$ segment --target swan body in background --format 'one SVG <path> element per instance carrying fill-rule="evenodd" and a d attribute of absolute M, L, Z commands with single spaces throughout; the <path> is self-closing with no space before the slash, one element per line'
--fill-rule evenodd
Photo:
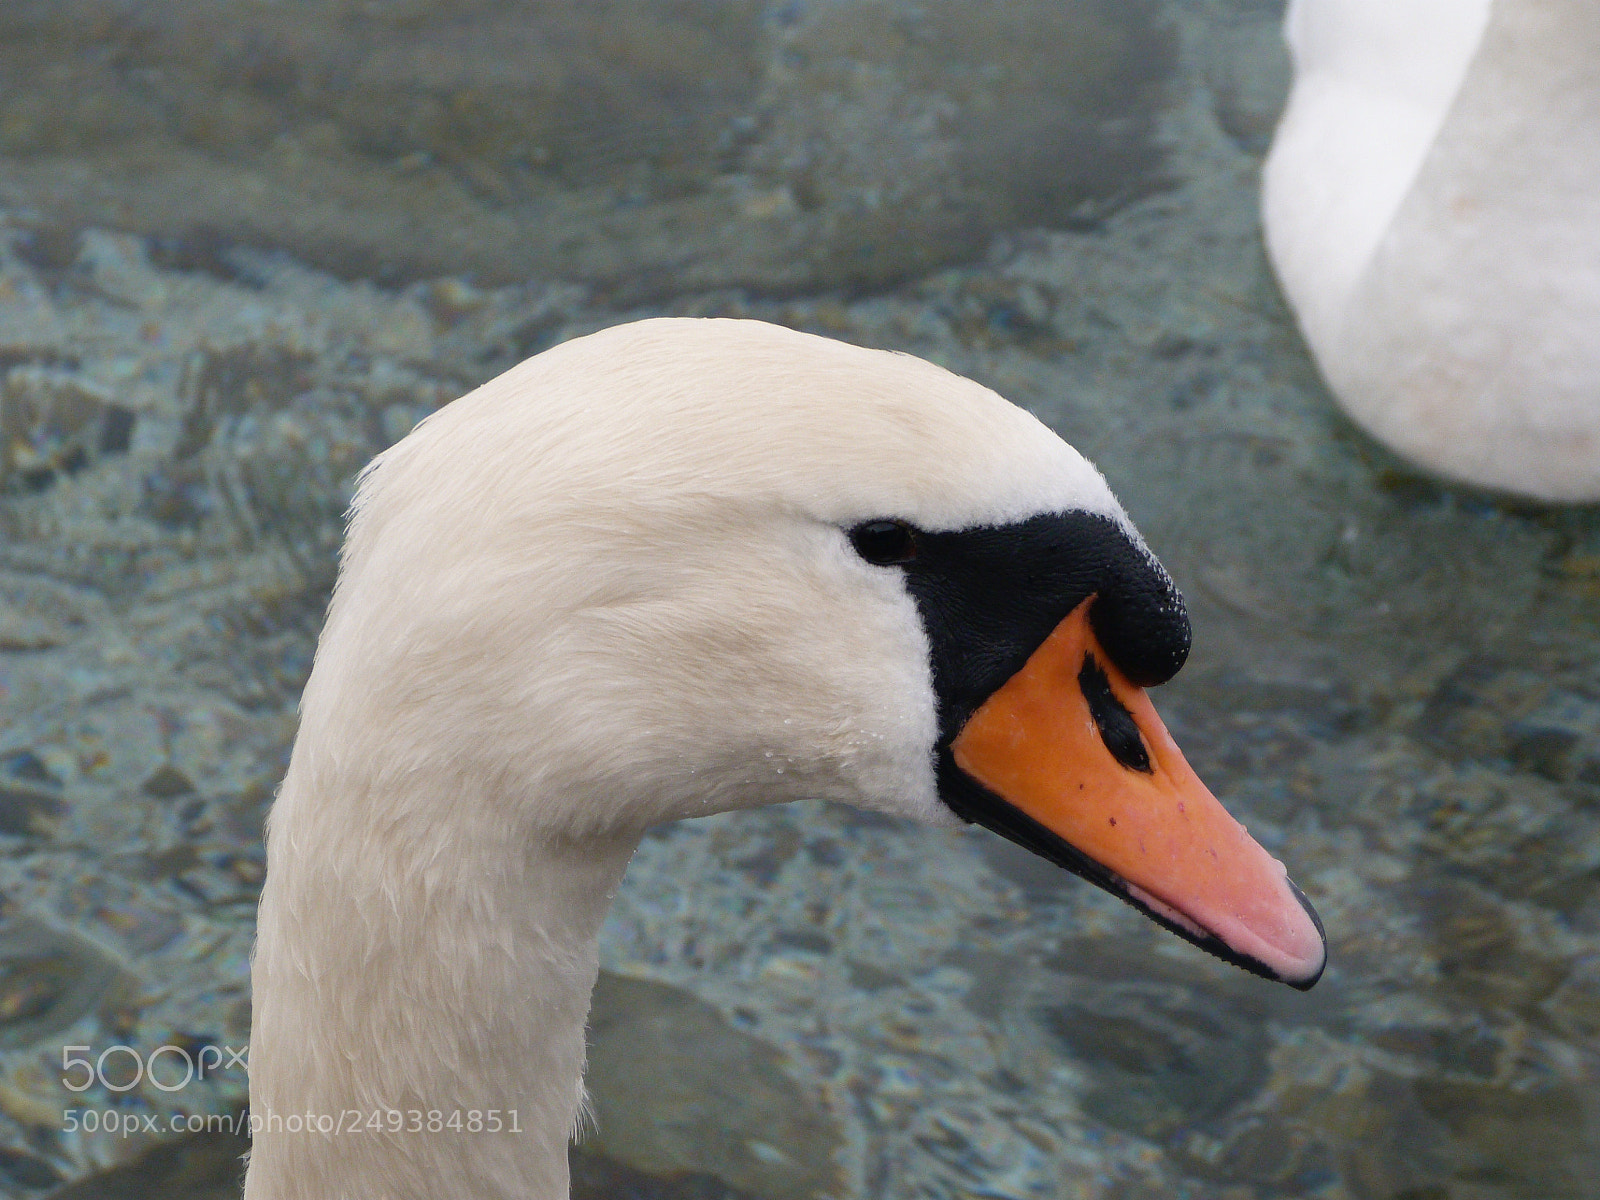
<path fill-rule="evenodd" d="M 1263 221 L 1269 254 L 1315 359 L 1336 398 L 1358 423 L 1409 459 L 1455 480 L 1554 501 L 1600 500 L 1600 66 L 1600 7 L 1591 0 L 1291 0 L 1285 23 L 1294 67 L 1294 84 L 1263 171 Z"/>
<path fill-rule="evenodd" d="M 582 1107 L 584 1032 L 602 918 L 642 832 L 660 821 L 800 798 L 826 798 L 947 827 L 976 819 L 1123 897 L 1169 928 L 1249 970 L 1305 988 L 1322 973 L 1321 926 L 1280 865 L 1253 841 L 1193 775 L 1142 691 L 1180 667 L 1190 638 L 1181 598 L 1093 467 L 1034 418 L 982 387 L 927 363 L 749 321 L 664 319 L 617 327 L 546 351 L 434 414 L 363 473 L 287 776 L 272 812 L 253 981 L 250 1200 L 564 1200 L 568 1140 Z M 409 1114 L 433 1111 L 456 1124 L 417 1128 Z"/>

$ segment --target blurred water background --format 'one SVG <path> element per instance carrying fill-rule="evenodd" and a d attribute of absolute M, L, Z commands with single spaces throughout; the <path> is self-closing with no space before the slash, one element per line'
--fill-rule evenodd
<path fill-rule="evenodd" d="M 1278 2 L 1258 0 L 172 0 L 4 0 L 0 29 L 0 1194 L 93 1198 L 229 1196 L 243 1146 L 227 1136 L 69 1129 L 65 1109 L 161 1118 L 235 1111 L 247 1084 L 236 1065 L 184 1083 L 177 1054 L 132 1083 L 131 1054 L 114 1055 L 83 1094 L 64 1087 L 61 1048 L 241 1047 L 249 1036 L 248 966 L 265 809 L 285 763 L 354 471 L 428 412 L 542 347 L 618 321 L 657 313 L 752 316 L 936 360 L 1031 408 L 1098 463 L 1188 597 L 1197 635 L 1191 665 L 1155 699 L 1203 778 L 1292 870 L 1326 919 L 1333 965 L 1306 996 L 1219 965 L 1091 889 L 982 832 L 938 834 L 819 805 L 745 813 L 663 828 L 644 843 L 604 933 L 591 1077 L 601 1131 L 574 1155 L 579 1198 L 1263 1200 L 1584 1200 L 1600 1170 L 1600 511 L 1516 504 L 1435 484 L 1365 440 L 1331 406 L 1265 267 L 1257 220 L 1258 169 L 1288 84 Z"/>

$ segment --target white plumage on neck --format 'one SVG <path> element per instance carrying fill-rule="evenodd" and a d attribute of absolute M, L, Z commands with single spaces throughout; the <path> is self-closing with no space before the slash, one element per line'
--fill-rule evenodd
<path fill-rule="evenodd" d="M 1263 220 L 1269 254 L 1319 368 L 1342 407 L 1372 434 L 1411 460 L 1452 479 L 1547 500 L 1591 502 L 1600 498 L 1600 309 L 1600 198 L 1595 165 L 1600 159 L 1600 8 L 1590 0 L 1294 0 L 1286 20 L 1296 79 L 1263 172 Z"/>
<path fill-rule="evenodd" d="M 1492 0 L 1292 0 L 1284 23 L 1295 71 L 1294 88 L 1263 172 L 1263 219 L 1274 264 L 1313 346 L 1335 345 L 1351 295 L 1416 178 L 1456 96 L 1486 29 Z"/>

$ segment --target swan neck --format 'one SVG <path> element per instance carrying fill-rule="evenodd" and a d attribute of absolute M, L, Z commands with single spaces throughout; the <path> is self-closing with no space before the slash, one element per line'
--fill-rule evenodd
<path fill-rule="evenodd" d="M 1491 14 L 1491 0 L 1293 0 L 1284 21 L 1296 78 L 1263 171 L 1263 220 L 1269 253 L 1313 350 L 1325 364 L 1340 344 L 1349 303 L 1424 166 L 1484 41 Z"/>
<path fill-rule="evenodd" d="M 423 796 L 414 785 L 380 797 L 358 786 L 339 796 L 313 793 L 293 762 L 271 821 L 253 981 L 255 1008 L 250 1059 L 253 1147 L 245 1200 L 420 1200 L 424 1198 L 568 1200 L 568 1142 L 583 1109 L 584 1026 L 598 969 L 598 930 L 637 842 L 635 833 L 575 841 L 521 836 L 506 829 L 504 800 L 459 780 Z M 407 820 L 432 811 L 434 820 Z"/>

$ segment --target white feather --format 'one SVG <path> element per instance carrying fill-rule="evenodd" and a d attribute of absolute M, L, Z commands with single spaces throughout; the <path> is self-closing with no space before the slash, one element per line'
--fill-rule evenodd
<path fill-rule="evenodd" d="M 1318 364 L 1340 404 L 1370 432 L 1426 468 L 1463 481 L 1552 500 L 1600 500 L 1600 156 L 1600 4 L 1579 0 L 1293 0 L 1286 23 L 1295 69 L 1294 88 L 1264 169 L 1263 221 L 1271 259 Z"/>

